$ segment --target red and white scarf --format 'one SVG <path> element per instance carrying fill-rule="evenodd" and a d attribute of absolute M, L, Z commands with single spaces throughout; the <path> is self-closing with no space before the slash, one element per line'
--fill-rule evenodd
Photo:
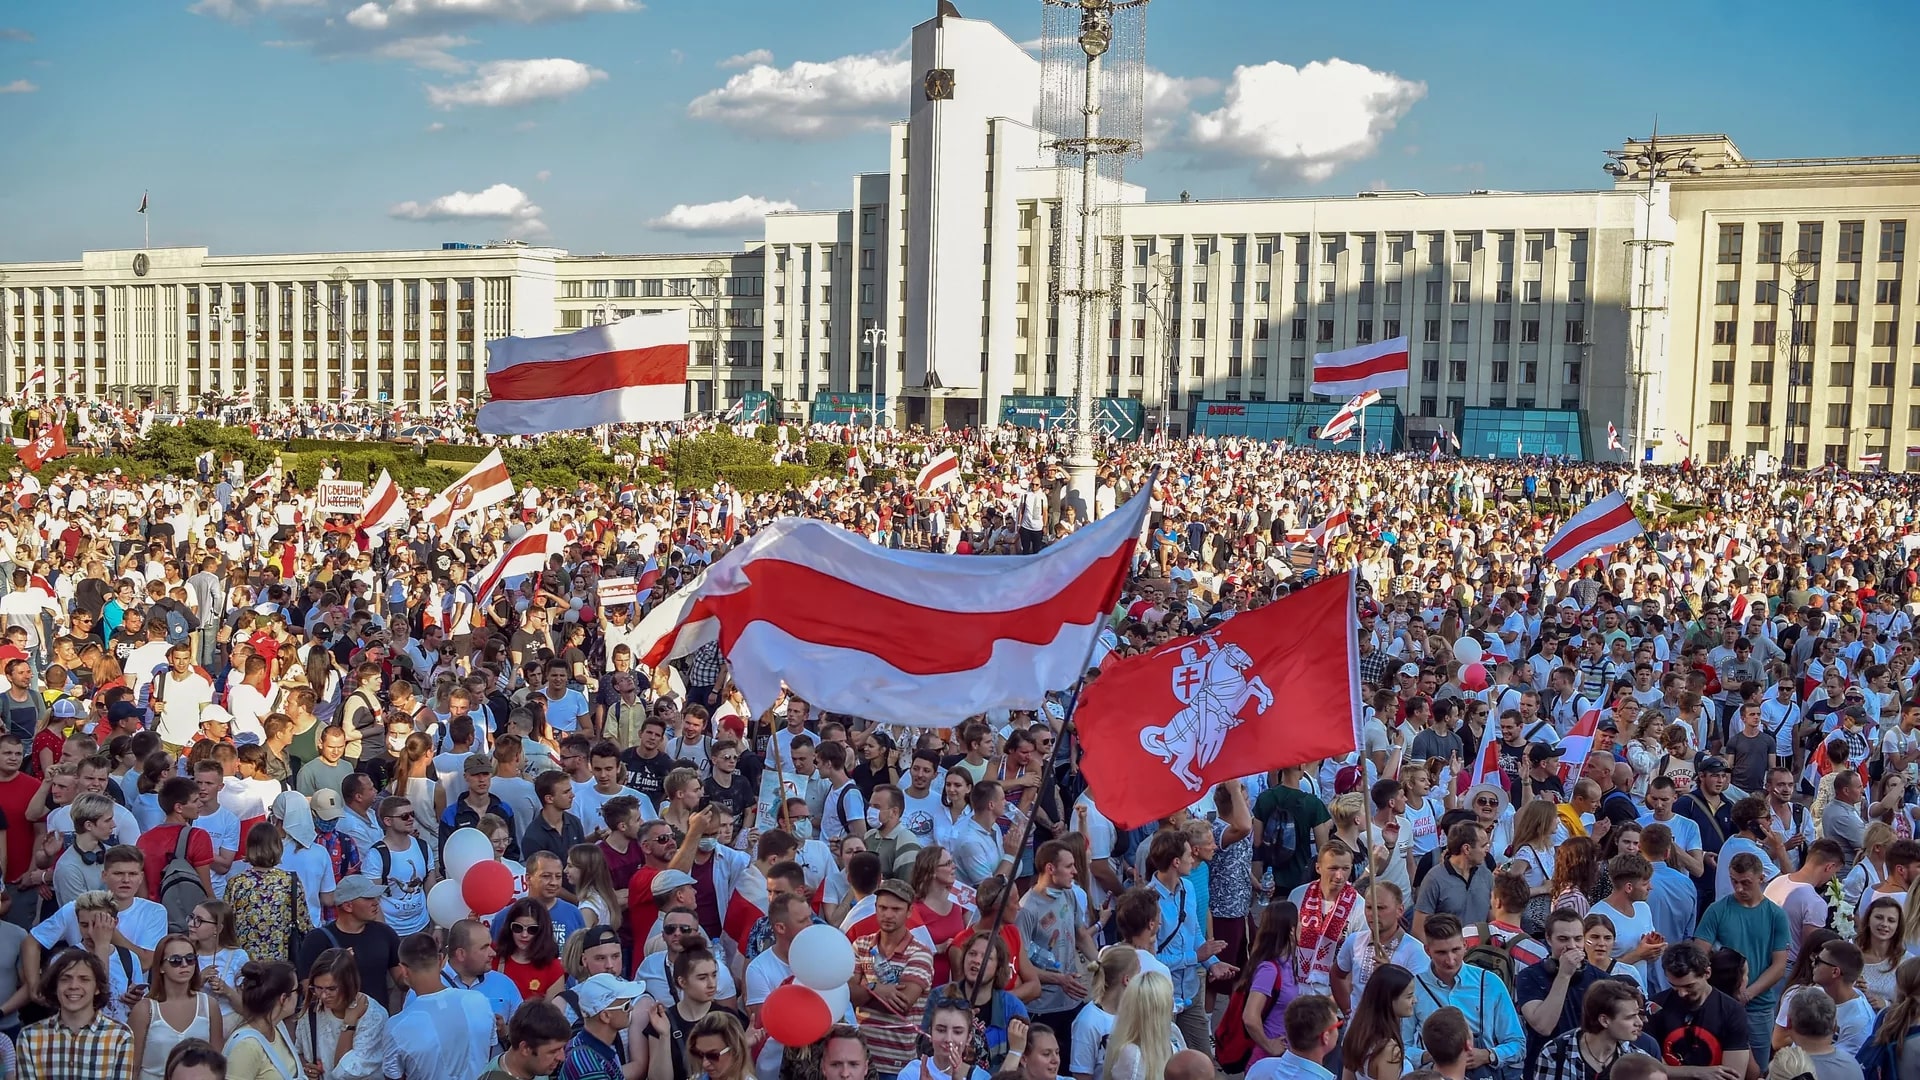
<path fill-rule="evenodd" d="M 1360 900 L 1359 892 L 1350 884 L 1344 885 L 1330 912 L 1325 909 L 1323 890 L 1317 881 L 1307 888 L 1299 916 L 1296 956 L 1301 967 L 1299 974 L 1302 982 L 1323 985 L 1330 984 L 1331 971 L 1337 950 L 1347 931 L 1351 913 Z"/>

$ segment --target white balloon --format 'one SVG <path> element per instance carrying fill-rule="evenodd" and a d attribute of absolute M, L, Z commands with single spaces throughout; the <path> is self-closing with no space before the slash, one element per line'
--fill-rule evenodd
<path fill-rule="evenodd" d="M 449 880 L 460 881 L 468 869 L 481 862 L 493 861 L 495 857 L 491 842 L 485 834 L 472 827 L 464 827 L 453 833 L 448 839 L 444 852 L 444 867 Z"/>
<path fill-rule="evenodd" d="M 442 928 L 450 928 L 462 920 L 474 917 L 461 893 L 460 883 L 452 879 L 446 879 L 434 885 L 427 895 L 427 910 L 432 923 Z"/>
<path fill-rule="evenodd" d="M 831 925 L 814 925 L 802 930 L 791 942 L 789 954 L 789 964 L 796 980 L 812 989 L 824 993 L 837 987 L 844 988 L 855 972 L 855 959 L 852 946 L 844 932 Z"/>
<path fill-rule="evenodd" d="M 838 986 L 830 989 L 816 991 L 826 1003 L 835 1023 L 853 1022 L 850 1000 L 850 985 L 846 982 Z"/>
<path fill-rule="evenodd" d="M 1479 663 L 1484 655 L 1484 650 L 1477 640 L 1467 636 L 1462 636 L 1453 643 L 1453 656 L 1461 665 L 1471 665 Z"/>

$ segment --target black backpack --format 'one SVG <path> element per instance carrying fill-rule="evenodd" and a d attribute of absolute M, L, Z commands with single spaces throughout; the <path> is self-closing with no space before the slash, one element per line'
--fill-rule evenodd
<path fill-rule="evenodd" d="M 1264 862 L 1269 868 L 1293 864 L 1295 859 L 1303 856 L 1309 863 L 1315 856 L 1315 840 L 1312 828 L 1303 828 L 1282 800 L 1276 799 L 1272 810 L 1261 819 Z"/>

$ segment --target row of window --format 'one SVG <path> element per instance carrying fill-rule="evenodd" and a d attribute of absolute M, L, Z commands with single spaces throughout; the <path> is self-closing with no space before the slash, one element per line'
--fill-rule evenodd
<path fill-rule="evenodd" d="M 1871 343 L 1872 347 L 1890 347 L 1898 344 L 1899 324 L 1892 320 L 1883 320 L 1872 323 Z M 1855 321 L 1831 323 L 1830 345 L 1841 347 L 1852 347 L 1858 344 L 1859 323 Z M 1713 345 L 1735 347 L 1739 341 L 1739 323 L 1735 320 L 1716 320 L 1713 327 Z M 1777 320 L 1761 320 L 1751 324 L 1751 344 L 1757 346 L 1772 346 L 1777 343 Z M 1790 344 L 1795 346 L 1816 343 L 1816 324 L 1810 320 L 1791 321 Z M 1915 345 L 1920 345 L 1920 324 L 1916 324 L 1913 339 Z"/>
<path fill-rule="evenodd" d="M 1864 412 L 1865 429 L 1888 430 L 1893 426 L 1894 408 L 1891 404 L 1868 404 Z M 1851 403 L 1835 402 L 1826 406 L 1826 427 L 1845 428 L 1853 426 L 1855 414 Z M 1774 415 L 1771 401 L 1757 400 L 1747 402 L 1747 424 L 1755 427 L 1772 424 Z M 1730 400 L 1708 400 L 1707 424 L 1728 425 L 1733 422 L 1734 406 Z M 1787 402 L 1785 406 L 1785 424 L 1803 427 L 1808 424 L 1813 413 L 1812 404 L 1807 402 Z M 1908 429 L 1920 430 L 1920 405 L 1911 405 L 1909 409 Z"/>
<path fill-rule="evenodd" d="M 739 275 L 719 278 L 699 277 L 592 279 L 564 281 L 561 294 L 566 298 L 642 298 L 738 296 L 758 296 L 763 294 L 764 278 L 759 275 Z"/>
<path fill-rule="evenodd" d="M 1836 260 L 1842 264 L 1862 262 L 1866 245 L 1867 221 L 1843 221 L 1838 223 Z M 1823 258 L 1824 221 L 1797 222 L 1796 246 L 1787 261 L 1801 261 L 1818 264 Z M 1904 262 L 1906 220 L 1881 220 L 1879 224 L 1878 260 L 1885 263 Z M 1785 222 L 1762 222 L 1757 224 L 1757 262 L 1775 264 L 1782 262 Z M 1717 248 L 1718 262 L 1722 264 L 1742 263 L 1747 223 L 1722 223 L 1718 228 Z"/>
<path fill-rule="evenodd" d="M 1519 238 L 1512 232 L 1454 231 L 1451 252 L 1456 263 L 1470 263 L 1476 251 L 1485 248 L 1485 237 L 1491 235 L 1497 263 L 1513 264 L 1517 249 L 1527 264 L 1542 263 L 1556 236 L 1563 237 L 1574 263 L 1585 262 L 1586 230 L 1528 232 Z M 1365 265 L 1375 264 L 1380 240 L 1376 234 L 1321 234 L 1314 238 L 1304 234 L 1256 237 L 1253 246 L 1255 262 L 1265 265 L 1291 247 L 1296 265 L 1309 265 L 1316 241 L 1321 265 L 1332 265 L 1357 242 L 1360 262 Z M 1206 265 L 1215 253 L 1225 253 L 1230 266 L 1246 265 L 1247 240 L 1235 237 L 1223 249 L 1217 237 L 1194 237 L 1189 250 L 1183 238 L 1165 238 L 1166 253 L 1173 265 Z M 1416 233 L 1386 233 L 1386 256 L 1391 263 L 1405 260 L 1414 249 Z M 1445 232 L 1421 233 L 1429 264 L 1445 263 L 1449 248 Z M 1133 240 L 1133 266 L 1147 268 L 1161 245 L 1161 238 Z M 1022 209 L 1020 228 L 1031 229 L 1037 217 L 1031 206 Z"/>
<path fill-rule="evenodd" d="M 1753 302 L 1760 305 L 1791 304 L 1817 305 L 1819 301 L 1819 282 L 1811 280 L 1799 283 L 1758 280 L 1754 282 Z M 1886 278 L 1875 282 L 1875 303 L 1885 305 L 1900 304 L 1903 288 L 1900 278 Z M 1860 281 L 1856 279 L 1840 279 L 1833 282 L 1833 301 L 1841 305 L 1858 305 L 1860 301 Z M 1739 304 L 1740 282 L 1736 279 L 1715 281 L 1715 305 L 1730 306 Z"/>

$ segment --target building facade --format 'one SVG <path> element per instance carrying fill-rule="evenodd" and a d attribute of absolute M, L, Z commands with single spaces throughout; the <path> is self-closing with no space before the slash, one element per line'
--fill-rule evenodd
<path fill-rule="evenodd" d="M 1105 249 L 1119 274 L 1092 393 L 1142 432 L 1304 429 L 1322 410 L 1310 387 L 1314 354 L 1404 336 L 1412 354 L 1409 388 L 1386 392 L 1393 428 L 1368 437 L 1420 450 L 1449 431 L 1472 453 L 1565 452 L 1601 460 L 1754 457 L 1808 466 L 1879 454 L 1887 468 L 1919 467 L 1920 338 L 1908 221 L 1920 222 L 1920 157 L 1749 161 L 1725 135 L 1661 137 L 1659 148 L 1685 148 L 1689 167 L 1652 177 L 1624 168 L 1611 189 L 1565 192 L 1369 192 L 1346 198 L 1150 201 L 1138 187 L 1119 188 Z M 1075 327 L 1050 280 L 1061 244 L 1060 171 L 1031 114 L 1040 91 L 1040 64 L 997 26 L 944 14 L 913 28 L 913 100 L 890 132 L 885 168 L 853 175 L 846 208 L 768 215 L 762 236 L 731 252 L 591 256 L 514 244 L 413 251 L 227 256 L 192 247 L 84 253 L 77 262 L 0 265 L 0 393 L 75 393 L 180 404 L 247 393 L 264 405 L 352 400 L 422 407 L 483 394 L 487 343 L 504 336 L 562 332 L 629 314 L 686 309 L 690 324 L 689 411 L 721 409 L 763 390 L 788 419 L 822 413 L 880 423 L 963 426 L 1042 416 L 1054 423 L 1073 388 Z M 1627 447 L 1607 449 L 1607 425 L 1620 429 Z"/>

